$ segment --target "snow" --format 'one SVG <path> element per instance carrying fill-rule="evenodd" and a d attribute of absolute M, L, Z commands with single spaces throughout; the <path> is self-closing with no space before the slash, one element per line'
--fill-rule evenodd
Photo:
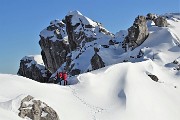
<path fill-rule="evenodd" d="M 82 15 L 79 11 L 75 10 L 73 11 L 69 11 L 67 15 L 67 16 L 72 15 Z"/>
<path fill-rule="evenodd" d="M 34 64 L 42 64 L 43 65 L 44 64 L 42 58 L 42 56 L 40 55 L 28 55 L 30 56 L 26 56 L 21 59 L 22 60 L 27 61 L 25 60 L 29 60 L 33 61 Z"/>
<path fill-rule="evenodd" d="M 46 69 L 45 68 L 42 58 L 42 56 L 40 55 L 28 55 L 30 56 L 26 56 L 21 59 L 23 61 L 28 61 L 28 63 L 26 63 L 26 64 L 28 68 L 32 66 L 33 64 L 37 66 L 35 67 L 37 67 L 42 70 Z M 30 61 L 30 62 L 29 63 L 29 61 Z"/>
<path fill-rule="evenodd" d="M 148 20 L 147 23 L 147 27 L 150 27 L 155 25 L 155 24 L 152 20 Z"/>
<path fill-rule="evenodd" d="M 127 120 L 180 120 L 180 71 L 173 69 L 178 67 L 180 59 L 180 51 L 179 42 L 180 34 L 179 30 L 180 20 L 175 21 L 172 18 L 167 20 L 170 25 L 167 27 L 157 27 L 153 25 L 149 26 L 150 35 L 144 43 L 132 51 L 124 52 L 119 48 L 121 47 L 107 49 L 100 46 L 99 43 L 103 44 L 102 40 L 90 42 L 85 46 L 87 50 L 81 55 L 84 57 L 73 61 L 78 64 L 79 61 L 84 62 L 89 59 L 88 55 L 92 56 L 94 52 L 90 47 L 90 45 L 94 45 L 94 43 L 98 43 L 96 47 L 100 49 L 99 53 L 102 57 L 103 60 L 108 66 L 101 69 L 85 73 L 68 79 L 70 85 L 64 86 L 53 84 L 38 83 L 38 82 L 16 75 L 0 74 L 0 119 L 5 120 L 23 120 L 17 115 L 20 102 L 24 95 L 30 95 L 46 103 L 57 112 L 61 120 L 120 120 L 118 119 Z M 156 75 L 160 81 L 157 82 L 153 81 L 148 75 L 149 74 Z M 72 56 L 76 57 L 80 51 L 73 51 Z M 78 66 L 84 69 L 90 66 L 87 65 L 83 66 Z M 138 57 L 140 50 L 142 55 Z M 124 60 L 128 60 L 128 62 L 121 62 Z M 81 14 L 76 12 L 72 14 Z M 46 115 L 46 112 L 41 115 Z M 36 57 L 32 58 L 36 60 Z M 27 57 L 24 58 L 26 61 Z"/>
<path fill-rule="evenodd" d="M 72 25 L 76 25 L 74 24 L 79 23 L 81 22 L 85 24 L 86 25 L 90 25 L 97 26 L 97 23 L 92 21 L 92 20 L 87 17 L 82 15 L 79 11 L 75 10 L 76 11 L 70 11 L 67 15 L 67 16 L 72 15 L 73 16 L 72 19 Z"/>
<path fill-rule="evenodd" d="M 179 80 L 180 76 L 171 76 L 168 71 L 168 70 L 157 65 L 151 60 L 146 61 L 137 63 L 121 63 L 106 67 L 102 69 L 79 75 L 76 79 L 78 80 L 78 84 L 66 86 L 62 86 L 51 84 L 44 84 L 33 81 L 26 78 L 21 77 L 13 75 L 0 75 L 0 86 L 1 96 L 9 97 L 10 100 L 23 93 L 25 94 L 29 94 L 45 102 L 50 106 L 56 110 L 60 117 L 60 119 L 71 120 L 72 118 L 76 120 L 90 120 L 92 119 L 107 120 L 111 119 L 116 120 L 120 119 L 129 120 L 145 120 L 160 120 L 158 119 L 168 120 L 172 119 L 175 120 L 179 120 L 180 102 L 179 103 L 180 97 L 180 82 Z M 7 116 L 2 119 L 5 120 L 11 120 L 7 118 L 15 113 L 10 109 L 5 109 L 8 105 L 10 108 L 12 104 L 5 101 L 0 103 L 1 104 L 0 108 L 4 110 L 8 110 L 6 114 Z M 147 76 L 146 72 L 149 72 L 153 74 L 157 75 L 161 82 L 154 82 Z M 9 89 L 8 85 L 12 84 L 11 88 Z M 2 105 L 7 106 L 2 108 Z M 175 85 L 178 88 L 174 88 Z M 20 120 L 20 118 L 16 119 Z"/>
<path fill-rule="evenodd" d="M 55 42 L 57 40 L 62 41 L 64 37 L 65 38 L 67 35 L 66 31 L 66 27 L 65 23 L 64 23 L 58 19 L 54 20 L 50 22 L 50 26 L 49 27 L 55 26 L 57 29 L 51 30 L 49 30 L 46 28 L 40 32 L 40 36 L 46 39 L 48 38 L 49 39 Z M 58 39 L 56 35 L 55 36 L 55 31 L 58 35 L 59 33 L 62 37 L 62 39 Z"/>
<path fill-rule="evenodd" d="M 128 35 L 128 31 L 126 30 L 121 30 L 115 34 L 115 40 L 118 42 L 122 42 L 127 35 Z"/>

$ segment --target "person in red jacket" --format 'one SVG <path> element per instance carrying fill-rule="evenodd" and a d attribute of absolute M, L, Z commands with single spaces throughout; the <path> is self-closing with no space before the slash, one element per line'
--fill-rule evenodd
<path fill-rule="evenodd" d="M 62 78 L 64 81 L 64 86 L 67 85 L 67 72 L 63 72 L 62 74 Z"/>
<path fill-rule="evenodd" d="M 61 86 L 61 82 L 63 77 L 63 73 L 61 72 L 59 74 L 60 80 L 60 84 Z"/>
<path fill-rule="evenodd" d="M 63 73 L 62 72 L 58 73 L 58 71 L 56 75 L 57 81 L 58 82 L 59 82 L 61 86 L 62 76 L 63 78 Z"/>

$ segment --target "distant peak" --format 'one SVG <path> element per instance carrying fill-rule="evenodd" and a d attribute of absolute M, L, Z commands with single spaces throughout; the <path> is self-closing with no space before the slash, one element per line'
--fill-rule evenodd
<path fill-rule="evenodd" d="M 82 15 L 79 11 L 76 10 L 68 12 L 67 16 L 68 15 Z"/>

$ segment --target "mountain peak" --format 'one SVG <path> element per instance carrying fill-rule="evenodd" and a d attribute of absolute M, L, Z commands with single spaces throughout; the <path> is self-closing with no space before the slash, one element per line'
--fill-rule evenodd
<path fill-rule="evenodd" d="M 69 11 L 67 15 L 67 16 L 72 15 L 81 15 L 82 17 L 82 14 L 77 10 L 73 10 L 75 11 Z"/>
<path fill-rule="evenodd" d="M 82 23 L 86 25 L 98 26 L 96 25 L 98 24 L 89 18 L 85 16 L 81 13 L 79 11 L 75 10 L 76 11 L 71 11 L 66 15 L 68 16 L 72 16 L 72 24 L 74 25 L 78 23 Z"/>

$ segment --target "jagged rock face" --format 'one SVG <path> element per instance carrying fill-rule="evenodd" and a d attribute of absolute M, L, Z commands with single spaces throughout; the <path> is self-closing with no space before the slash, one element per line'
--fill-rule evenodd
<path fill-rule="evenodd" d="M 57 111 L 55 111 L 45 103 L 39 100 L 35 100 L 32 96 L 28 95 L 28 96 L 24 98 L 21 102 L 21 104 L 19 110 L 20 111 L 18 115 L 23 118 L 26 118 L 34 120 L 59 120 L 58 114 L 55 112 Z"/>
<path fill-rule="evenodd" d="M 78 47 L 83 47 L 86 42 L 90 42 L 97 39 L 97 37 L 96 39 L 93 35 L 91 36 L 86 35 L 85 30 L 87 30 L 87 28 L 93 28 L 93 26 L 91 25 L 85 25 L 82 21 L 80 17 L 78 22 L 78 24 L 77 22 L 74 26 L 72 22 L 73 21 L 72 18 L 73 20 L 73 15 L 70 15 L 65 17 L 67 27 L 66 31 L 67 29 L 68 39 L 70 44 L 71 50 L 75 50 Z M 78 30 L 80 31 L 76 31 L 76 28 L 80 29 Z M 82 45 L 81 44 L 84 39 L 84 41 Z"/>
<path fill-rule="evenodd" d="M 128 30 L 128 35 L 126 36 L 124 41 L 123 42 L 123 47 L 127 50 L 129 48 L 133 49 L 140 45 L 145 41 L 148 36 L 149 35 L 147 26 L 146 21 L 146 17 L 142 16 L 138 16 L 135 20 L 133 26 L 131 26 Z"/>
<path fill-rule="evenodd" d="M 59 20 L 53 20 L 55 21 L 51 21 L 49 26 L 45 29 L 41 31 L 40 36 L 41 39 L 40 39 L 39 43 L 41 47 L 42 51 L 41 52 L 42 58 L 47 69 L 48 68 L 53 74 L 66 60 L 66 56 L 69 52 L 69 48 L 67 38 L 66 28 L 66 24 L 63 22 Z"/>
<path fill-rule="evenodd" d="M 66 62 L 66 57 L 70 50 L 69 49 L 68 45 L 64 44 L 63 41 L 56 41 L 54 42 L 50 40 L 41 38 L 41 41 L 40 39 L 39 43 L 42 49 L 41 53 L 42 57 L 43 60 L 46 67 L 53 73 L 65 62 Z"/>
<path fill-rule="evenodd" d="M 96 53 L 100 51 L 96 48 L 94 48 L 95 53 L 91 60 L 92 71 L 93 70 L 95 70 L 100 68 L 105 67 L 105 64 L 102 59 L 102 58 Z"/>
<path fill-rule="evenodd" d="M 146 17 L 147 20 L 152 20 L 152 21 L 156 19 L 157 17 L 157 15 L 156 14 L 148 13 Z"/>
<path fill-rule="evenodd" d="M 35 61 L 33 56 L 29 57 L 24 57 L 22 60 L 21 58 L 20 67 L 17 74 L 31 79 L 35 80 L 39 82 L 48 82 L 48 80 L 51 75 L 51 73 L 47 70 L 46 70 L 44 65 L 43 64 L 39 64 Z M 39 57 L 41 56 L 37 56 L 35 57 Z"/>
<path fill-rule="evenodd" d="M 40 45 L 42 50 L 41 54 L 46 67 L 53 73 L 58 70 L 58 67 L 61 71 L 65 69 L 69 74 L 73 75 L 78 74 L 84 71 L 80 66 L 84 66 L 84 68 L 86 68 L 90 65 L 90 61 L 93 55 L 90 55 L 86 54 L 86 50 L 91 51 L 90 48 L 93 51 L 94 46 L 100 45 L 100 41 L 107 41 L 107 45 L 110 39 L 114 36 L 114 35 L 108 31 L 103 27 L 101 23 L 96 22 L 82 15 L 80 12 L 76 11 L 70 11 L 65 17 L 62 21 L 56 20 L 57 21 L 52 21 L 48 27 L 42 31 L 41 30 L 40 36 L 41 38 L 39 42 Z M 82 57 L 87 58 L 87 63 L 89 60 L 89 65 L 83 62 L 79 62 Z M 85 64 L 83 65 L 80 64 Z"/>
<path fill-rule="evenodd" d="M 100 23 L 93 21 L 90 19 L 84 16 L 78 11 L 72 11 L 65 17 L 66 25 L 66 29 L 68 37 L 68 40 L 70 44 L 71 50 L 75 50 L 78 47 L 82 48 L 83 46 L 84 48 L 85 43 L 93 41 L 99 38 L 101 36 L 97 36 L 98 33 L 102 33 L 107 35 L 111 35 L 111 33 L 105 29 L 104 29 Z"/>
<path fill-rule="evenodd" d="M 160 16 L 154 20 L 156 26 L 161 27 L 167 27 L 168 25 L 167 21 L 164 17 Z"/>

